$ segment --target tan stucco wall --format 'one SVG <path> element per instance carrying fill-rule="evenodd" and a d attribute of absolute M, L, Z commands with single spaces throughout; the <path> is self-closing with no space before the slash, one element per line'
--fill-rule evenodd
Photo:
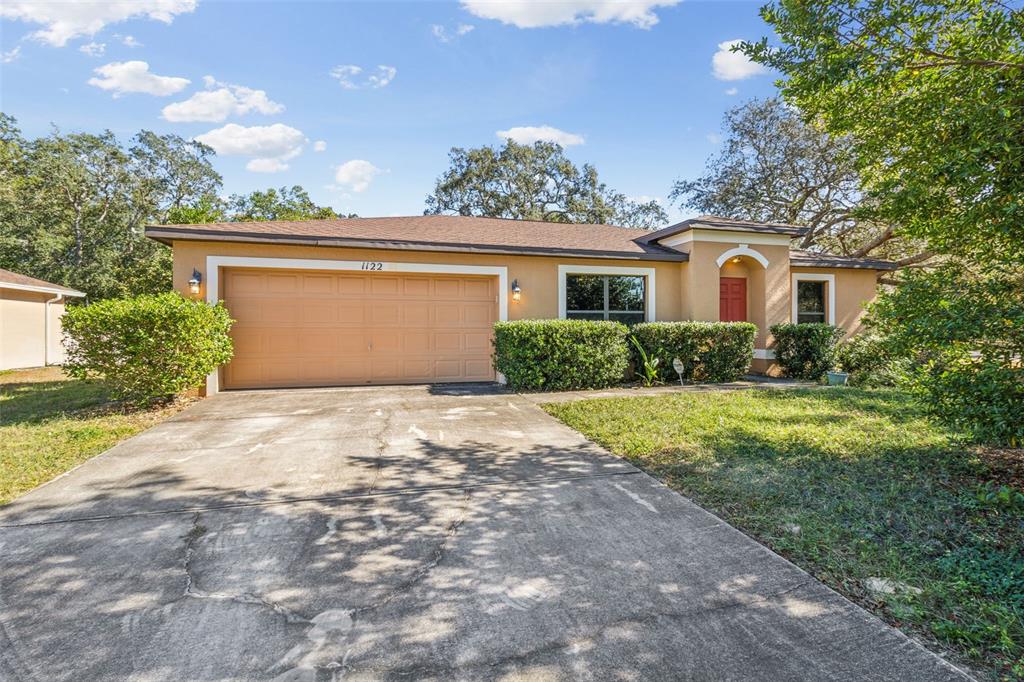
<path fill-rule="evenodd" d="M 755 345 L 757 349 L 771 348 L 772 341 L 767 331 L 772 324 L 791 321 L 792 302 L 791 273 L 796 272 L 834 274 L 836 282 L 836 324 L 852 334 L 860 330 L 864 303 L 875 298 L 877 272 L 870 270 L 823 268 L 790 268 L 788 245 L 754 245 L 750 247 L 769 260 L 767 269 L 750 256 L 743 256 L 739 264 L 727 263 L 719 269 L 717 258 L 743 241 L 732 242 L 692 242 L 683 249 L 690 252 L 689 263 L 456 253 L 421 251 L 298 246 L 188 241 L 174 242 L 174 288 L 188 295 L 188 282 L 194 267 L 204 274 L 204 289 L 199 296 L 205 296 L 206 260 L 207 255 L 313 259 L 484 265 L 508 267 L 508 281 L 517 280 L 522 290 L 522 299 L 518 303 L 508 300 L 509 319 L 554 318 L 558 316 L 558 266 L 563 264 L 654 268 L 656 272 L 656 319 L 666 321 L 694 319 L 714 321 L 719 319 L 719 277 L 740 276 L 748 279 L 748 319 L 758 326 L 759 332 Z M 755 360 L 754 371 L 769 371 L 771 362 Z"/>
<path fill-rule="evenodd" d="M 519 303 L 508 301 L 509 319 L 554 318 L 558 317 L 558 268 L 559 264 L 609 266 L 655 269 L 655 317 L 660 320 L 681 320 L 680 263 L 627 260 L 567 258 L 390 250 L 180 241 L 174 243 L 174 288 L 188 294 L 188 282 L 194 267 L 203 273 L 205 286 L 206 255 L 315 259 L 484 265 L 508 267 L 508 281 L 517 280 L 522 292 Z"/>
<path fill-rule="evenodd" d="M 43 366 L 46 361 L 46 343 L 50 344 L 49 364 L 58 364 L 63 361 L 63 351 L 60 344 L 60 317 L 64 311 L 63 303 L 50 303 L 50 338 L 45 340 L 45 329 L 46 301 L 53 298 L 53 294 L 48 294 L 0 288 L 0 369 L 11 369 Z"/>
<path fill-rule="evenodd" d="M 862 321 L 865 304 L 873 301 L 877 295 L 877 272 L 872 270 L 809 268 L 795 268 L 791 272 L 798 273 L 831 274 L 835 275 L 835 301 L 836 305 L 835 324 L 846 331 L 848 336 L 859 332 L 863 329 Z"/>

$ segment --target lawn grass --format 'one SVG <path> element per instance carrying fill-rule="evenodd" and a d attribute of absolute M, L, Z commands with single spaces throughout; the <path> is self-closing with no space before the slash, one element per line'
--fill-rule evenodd
<path fill-rule="evenodd" d="M 624 457 L 804 568 L 822 581 L 939 650 L 945 650 L 993 678 L 1024 679 L 1024 497 L 1012 494 L 1024 488 L 1024 451 L 990 451 L 960 446 L 952 435 L 928 421 L 910 397 L 895 391 L 831 389 L 740 391 L 592 400 L 544 405 L 544 409 L 603 446 Z M 897 593 L 882 594 L 873 578 L 886 578 Z"/>
<path fill-rule="evenodd" d="M 107 389 L 99 382 L 70 380 L 56 367 L 0 372 L 0 505 L 8 503 L 16 497 L 89 459 L 124 439 L 150 427 L 181 409 L 181 402 L 143 410 L 131 410 L 111 401 Z"/>

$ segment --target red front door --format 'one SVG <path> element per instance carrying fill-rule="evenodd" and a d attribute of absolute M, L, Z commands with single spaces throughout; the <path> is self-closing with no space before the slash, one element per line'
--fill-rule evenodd
<path fill-rule="evenodd" d="M 720 277 L 720 320 L 724 322 L 734 322 L 747 321 L 747 311 L 746 278 Z"/>

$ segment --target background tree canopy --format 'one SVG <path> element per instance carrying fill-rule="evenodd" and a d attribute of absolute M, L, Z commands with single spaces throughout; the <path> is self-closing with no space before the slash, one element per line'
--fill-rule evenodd
<path fill-rule="evenodd" d="M 338 217 L 332 209 L 315 205 L 302 187 L 271 189 L 220 199 L 217 194 L 223 179 L 211 166 L 212 148 L 177 136 L 141 131 L 124 147 L 110 131 L 100 134 L 52 132 L 48 137 L 25 140 L 12 117 L 0 113 L 0 267 L 79 289 L 94 299 L 167 291 L 171 285 L 170 249 L 144 236 L 145 224 Z"/>
<path fill-rule="evenodd" d="M 724 138 L 721 152 L 710 160 L 704 175 L 694 180 L 680 180 L 674 183 L 670 196 L 683 207 L 706 213 L 756 221 L 798 224 L 810 228 L 798 247 L 858 257 L 890 258 L 907 265 L 925 261 L 930 255 L 921 241 L 904 238 L 896 225 L 878 220 L 873 213 L 874 204 L 864 196 L 849 137 L 830 135 L 815 124 L 805 122 L 796 110 L 777 99 L 749 101 L 727 112 L 724 119 Z"/>
<path fill-rule="evenodd" d="M 933 249 L 987 260 L 1024 261 L 1024 10 L 993 0 L 945 0 L 925 4 L 914 0 L 822 0 L 815 2 L 783 0 L 766 5 L 760 13 L 783 41 L 780 47 L 769 46 L 767 39 L 740 47 L 754 60 L 782 72 L 783 96 L 811 119 L 820 121 L 831 135 L 849 137 L 855 164 L 880 220 L 903 227 L 909 235 L 927 239 Z"/>
<path fill-rule="evenodd" d="M 437 181 L 433 194 L 427 197 L 425 214 L 450 214 L 573 223 L 615 224 L 626 227 L 649 228 L 664 226 L 668 215 L 656 201 L 635 202 L 599 181 L 596 169 L 588 164 L 578 167 L 565 156 L 561 146 L 546 141 L 527 145 L 508 140 L 499 150 L 489 146 L 468 149 L 453 148 L 449 154 L 450 167 Z"/>

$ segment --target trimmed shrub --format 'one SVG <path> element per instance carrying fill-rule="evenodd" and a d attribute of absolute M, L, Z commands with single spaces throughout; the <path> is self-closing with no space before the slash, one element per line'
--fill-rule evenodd
<path fill-rule="evenodd" d="M 934 418 L 977 442 L 1003 444 L 1016 448 L 1024 444 L 1024 367 L 1006 365 L 989 359 L 966 356 L 953 352 L 944 357 L 933 358 L 910 374 L 906 384 L 920 399 Z"/>
<path fill-rule="evenodd" d="M 65 369 L 69 375 L 78 378 L 100 378 L 111 386 L 116 397 L 139 404 L 168 397 L 202 384 L 207 374 L 231 359 L 233 352 L 232 342 L 228 334 L 233 321 L 222 305 L 211 306 L 204 302 L 188 299 L 174 292 L 120 299 L 107 299 L 85 306 L 70 308 L 62 318 L 66 356 Z"/>
<path fill-rule="evenodd" d="M 844 334 L 843 330 L 830 325 L 821 323 L 803 324 L 784 323 L 771 326 L 770 330 L 775 340 L 775 356 L 784 376 L 797 379 L 816 381 L 835 367 L 837 356 L 837 344 Z"/>
<path fill-rule="evenodd" d="M 867 334 L 858 334 L 839 344 L 836 350 L 836 363 L 841 370 L 849 374 L 849 385 L 870 387 L 885 386 L 896 386 L 907 373 L 910 363 L 909 359 L 897 357 L 885 339 Z"/>
<path fill-rule="evenodd" d="M 712 383 L 736 381 L 749 371 L 757 329 L 755 325 L 747 322 L 689 322 L 657 322 L 636 324 L 631 331 L 651 359 L 657 359 L 658 379 L 668 382 L 677 381 L 677 375 L 673 366 L 673 360 L 678 357 L 684 364 L 683 380 Z"/>
<path fill-rule="evenodd" d="M 621 382 L 624 378 L 629 362 L 626 326 L 617 322 L 574 320 L 523 320 L 495 323 L 494 360 L 495 369 L 504 375 L 510 388 L 517 390 L 569 390 L 606 387 Z"/>

